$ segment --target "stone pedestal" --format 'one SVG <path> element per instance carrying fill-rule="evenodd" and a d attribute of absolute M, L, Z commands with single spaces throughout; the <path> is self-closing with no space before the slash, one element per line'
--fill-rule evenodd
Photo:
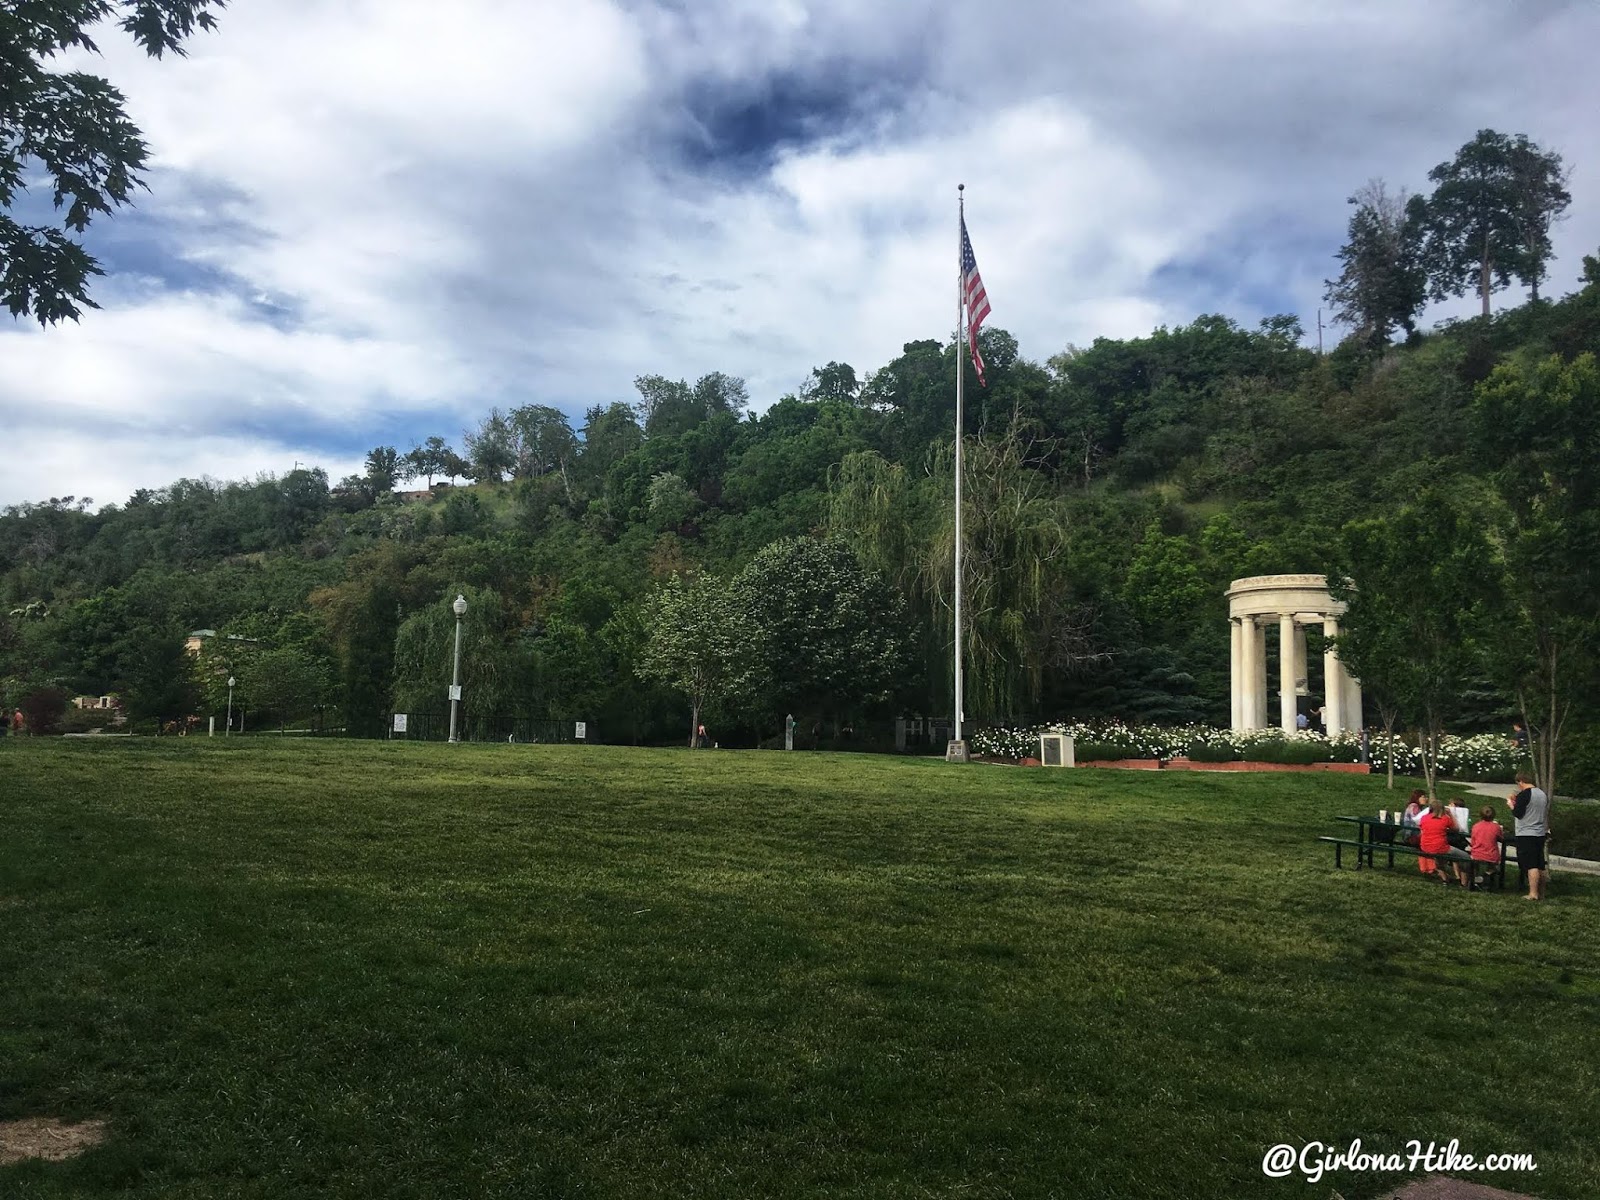
<path fill-rule="evenodd" d="M 947 743 L 946 761 L 954 763 L 966 763 L 970 762 L 967 744 L 965 740 L 952 740 Z"/>

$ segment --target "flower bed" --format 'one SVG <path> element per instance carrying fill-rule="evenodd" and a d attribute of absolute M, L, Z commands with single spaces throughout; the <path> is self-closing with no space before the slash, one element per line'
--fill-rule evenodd
<path fill-rule="evenodd" d="M 969 737 L 974 753 L 1013 761 L 1038 756 L 1040 733 L 1060 732 L 1072 735 L 1079 764 L 1186 759 L 1190 769 L 1246 769 L 1233 764 L 1256 763 L 1261 770 L 1276 765 L 1331 768 L 1338 764 L 1356 765 L 1360 757 L 1359 737 L 1348 732 L 1331 739 L 1309 730 L 1286 734 L 1277 729 L 1233 731 L 1197 725 L 1171 727 L 1126 725 L 1116 722 L 1079 722 L 1026 727 L 992 727 L 975 730 Z M 1443 777 L 1492 782 L 1510 782 L 1521 765 L 1508 739 L 1489 733 L 1464 737 L 1446 735 L 1441 746 L 1440 766 Z M 1397 734 L 1393 743 L 1394 770 L 1412 776 L 1422 771 L 1418 750 Z M 1373 772 L 1388 770 L 1389 742 L 1382 732 L 1369 730 L 1369 759 Z"/>

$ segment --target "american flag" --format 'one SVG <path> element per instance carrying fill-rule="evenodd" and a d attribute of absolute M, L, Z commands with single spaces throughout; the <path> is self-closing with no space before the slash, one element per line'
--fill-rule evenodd
<path fill-rule="evenodd" d="M 968 319 L 968 341 L 974 365 L 980 383 L 985 387 L 984 366 L 978 344 L 978 332 L 991 310 L 967 232 L 963 215 L 961 219 L 961 266 Z"/>

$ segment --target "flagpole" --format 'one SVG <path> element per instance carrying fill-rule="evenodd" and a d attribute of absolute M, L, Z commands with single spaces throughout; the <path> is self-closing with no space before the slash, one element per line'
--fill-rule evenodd
<path fill-rule="evenodd" d="M 966 342 L 964 248 L 964 184 L 958 184 L 958 332 L 959 340 L 956 371 L 954 534 L 954 722 L 952 743 L 947 749 L 947 760 L 966 761 L 967 757 L 963 734 L 963 711 L 964 687 L 962 645 L 963 631 L 963 558 L 962 503 L 964 405 L 964 366 L 967 349 Z"/>

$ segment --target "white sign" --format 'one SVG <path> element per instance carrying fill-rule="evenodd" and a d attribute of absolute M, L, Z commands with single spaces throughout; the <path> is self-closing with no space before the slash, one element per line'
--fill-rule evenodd
<path fill-rule="evenodd" d="M 575 739 L 582 740 L 586 738 L 586 722 L 575 722 Z"/>
<path fill-rule="evenodd" d="M 449 686 L 449 700 L 454 701 L 460 701 L 462 688 L 458 684 Z"/>
<path fill-rule="evenodd" d="M 402 713 L 395 713 L 393 716 L 393 732 L 399 733 L 403 733 L 407 732 L 408 714 Z"/>

